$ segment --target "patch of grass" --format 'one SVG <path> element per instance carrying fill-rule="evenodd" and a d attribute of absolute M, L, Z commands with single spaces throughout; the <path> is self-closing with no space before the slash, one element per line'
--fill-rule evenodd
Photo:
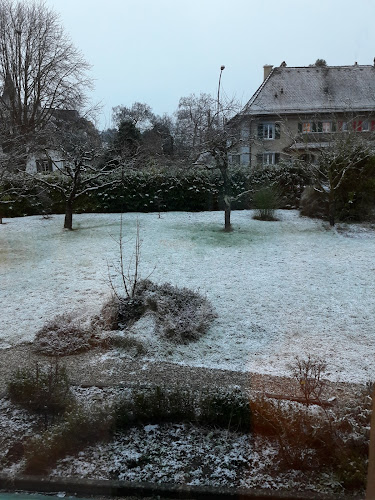
<path fill-rule="evenodd" d="M 131 335 L 123 336 L 116 335 L 109 337 L 109 345 L 126 351 L 131 353 L 135 353 L 137 356 L 141 356 L 147 354 L 147 350 L 143 343 L 136 339 L 130 336 Z"/>

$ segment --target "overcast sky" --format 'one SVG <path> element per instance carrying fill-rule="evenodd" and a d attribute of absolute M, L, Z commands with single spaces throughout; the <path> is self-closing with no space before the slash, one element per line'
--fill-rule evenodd
<path fill-rule="evenodd" d="M 111 107 L 122 104 L 129 106 L 135 101 L 148 103 L 156 114 L 173 113 L 177 108 L 180 97 L 203 92 L 216 95 L 220 66 L 225 65 L 222 80 L 222 88 L 229 97 L 235 96 L 245 104 L 262 82 L 264 64 L 278 65 L 285 60 L 288 66 L 306 66 L 323 57 L 329 65 L 372 64 L 375 56 L 375 0 L 316 0 L 309 2 L 297 0 L 145 0 L 46 0 L 46 4 L 60 14 L 62 24 L 74 43 L 91 65 L 95 87 L 91 101 L 102 103 L 103 109 L 97 124 L 102 129 L 111 126 Z"/>

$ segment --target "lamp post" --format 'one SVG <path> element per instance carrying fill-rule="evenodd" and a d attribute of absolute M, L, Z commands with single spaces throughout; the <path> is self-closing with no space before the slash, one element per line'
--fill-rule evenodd
<path fill-rule="evenodd" d="M 220 104 L 220 89 L 222 73 L 225 68 L 225 67 L 223 64 L 220 69 L 219 81 L 218 84 L 217 101 L 217 113 L 219 116 Z"/>

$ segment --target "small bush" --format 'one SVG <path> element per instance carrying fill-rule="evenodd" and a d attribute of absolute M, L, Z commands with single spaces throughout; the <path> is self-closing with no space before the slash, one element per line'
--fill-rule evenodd
<path fill-rule="evenodd" d="M 133 391 L 131 398 L 124 399 L 117 405 L 115 413 L 115 424 L 117 429 L 125 429 L 132 425 L 162 423 L 167 422 L 172 423 L 189 422 L 211 427 L 217 427 L 237 431 L 250 432 L 251 424 L 251 414 L 247 395 L 239 390 L 229 391 L 217 391 L 212 394 L 194 392 L 180 388 L 169 390 L 157 386 L 153 388 L 141 389 Z"/>
<path fill-rule="evenodd" d="M 211 425 L 231 430 L 246 432 L 250 432 L 251 426 L 251 414 L 249 400 L 247 395 L 237 389 L 233 391 L 219 391 L 212 395 L 205 396 L 201 402 L 201 406 L 200 423 L 207 425 Z"/>
<path fill-rule="evenodd" d="M 276 188 L 272 186 L 267 186 L 260 189 L 254 193 L 253 201 L 255 208 L 255 214 L 253 218 L 258 220 L 267 221 L 274 221 L 278 220 L 275 214 L 275 210 L 279 207 L 280 203 L 280 197 Z"/>
<path fill-rule="evenodd" d="M 158 327 L 162 335 L 166 338 L 175 342 L 180 343 L 197 340 L 206 332 L 210 324 L 216 315 L 210 302 L 204 297 L 198 293 L 186 288 L 178 288 L 168 283 L 158 286 L 154 286 L 153 290 L 146 294 L 146 302 L 150 309 L 155 312 Z"/>
<path fill-rule="evenodd" d="M 19 404 L 29 410 L 45 415 L 47 421 L 47 416 L 54 416 L 63 414 L 66 409 L 72 404 L 73 397 L 70 391 L 70 386 L 65 367 L 61 366 L 57 363 L 46 366 L 35 365 L 34 369 L 28 369 L 18 370 L 12 377 L 8 385 L 8 395 L 12 402 Z"/>
<path fill-rule="evenodd" d="M 62 356 L 74 354 L 88 350 L 95 346 L 100 345 L 102 342 L 96 330 L 84 328 L 81 324 L 70 315 L 66 314 L 62 315 L 58 315 L 43 326 L 37 333 L 34 340 L 34 350 L 45 355 L 56 356 Z"/>
<path fill-rule="evenodd" d="M 216 315 L 210 302 L 202 295 L 186 288 L 178 288 L 168 283 L 157 285 L 148 280 L 142 280 L 138 282 L 134 296 L 130 298 L 114 298 L 112 303 L 117 307 L 116 315 L 111 312 L 111 318 L 116 318 L 117 328 L 125 328 L 141 317 L 146 312 L 150 311 L 155 315 L 158 330 L 163 337 L 178 343 L 183 343 L 199 339 L 206 331 Z M 106 305 L 108 309 L 113 306 Z"/>
<path fill-rule="evenodd" d="M 323 377 L 326 371 L 326 363 L 318 358 L 314 358 L 309 354 L 305 360 L 298 357 L 295 358 L 295 362 L 289 366 L 292 376 L 297 380 L 300 389 L 305 399 L 307 405 L 309 404 L 314 400 L 319 402 L 325 386 L 325 382 L 322 377 Z"/>
<path fill-rule="evenodd" d="M 329 211 L 327 199 L 326 194 L 318 191 L 312 186 L 307 186 L 302 193 L 300 201 L 300 215 L 308 217 L 313 217 L 327 219 Z"/>
<path fill-rule="evenodd" d="M 137 390 L 134 390 L 130 399 L 124 399 L 117 405 L 115 413 L 115 422 L 116 428 L 125 429 L 132 425 L 147 424 L 153 424 L 167 422 L 194 422 L 196 419 L 196 409 L 193 395 L 191 391 L 178 388 L 173 390 L 169 390 L 156 386 L 157 387 Z"/>
<path fill-rule="evenodd" d="M 24 473 L 29 474 L 43 474 L 53 467 L 57 460 L 64 457 L 68 454 L 72 454 L 76 453 L 86 446 L 92 443 L 107 439 L 110 435 L 112 424 L 112 418 L 110 413 L 105 409 L 101 409 L 91 413 L 79 407 L 74 407 L 70 412 L 65 415 L 64 421 L 47 430 L 40 435 L 35 437 L 27 444 L 25 452 L 26 462 Z"/>

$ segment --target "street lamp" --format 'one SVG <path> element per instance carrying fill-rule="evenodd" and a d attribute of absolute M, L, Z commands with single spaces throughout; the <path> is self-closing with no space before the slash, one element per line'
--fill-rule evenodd
<path fill-rule="evenodd" d="M 220 89 L 222 73 L 225 68 L 225 67 L 223 64 L 220 69 L 220 72 L 218 85 L 217 102 L 217 112 L 219 115 L 220 103 Z"/>

